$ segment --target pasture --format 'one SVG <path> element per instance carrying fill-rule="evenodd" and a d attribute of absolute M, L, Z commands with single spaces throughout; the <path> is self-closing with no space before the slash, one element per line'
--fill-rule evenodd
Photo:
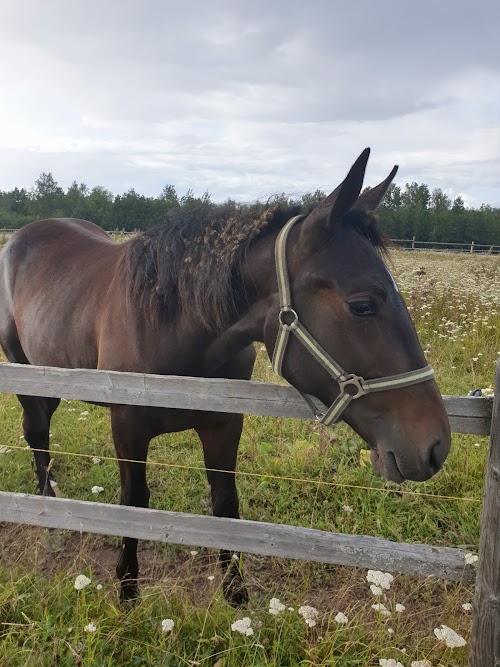
<path fill-rule="evenodd" d="M 0 665 L 159 665 L 354 666 L 382 664 L 455 667 L 466 664 L 467 647 L 450 648 L 433 631 L 444 624 L 468 640 L 471 613 L 461 605 L 472 602 L 472 589 L 459 585 L 399 575 L 381 597 L 373 595 L 364 570 L 247 556 L 242 559 L 252 600 L 246 610 L 232 610 L 223 600 L 215 552 L 160 545 L 141 545 L 142 589 L 139 603 L 128 611 L 119 605 L 114 569 L 119 540 L 6 525 L 0 529 L 1 560 L 0 565 Z M 453 546 L 477 552 L 487 439 L 454 434 L 452 451 L 443 470 L 426 483 L 389 487 L 371 471 L 361 440 L 342 424 L 332 429 L 297 420 L 247 417 L 240 447 L 238 485 L 242 517 L 349 533 L 367 534 L 395 540 Z M 392 251 L 390 261 L 443 394 L 463 394 L 492 386 L 495 361 L 500 354 L 499 336 L 500 264 L 499 257 Z M 52 422 L 53 469 L 65 497 L 117 503 L 119 480 L 114 454 L 106 410 L 73 401 L 63 401 Z M 209 513 L 210 499 L 197 436 L 187 432 L 158 438 L 151 450 L 148 478 L 151 491 L 151 507 L 197 513 Z M 35 492 L 30 452 L 24 451 L 19 406 L 15 397 L 0 395 L 0 490 Z M 265 352 L 260 349 L 254 378 L 264 381 L 276 381 Z M 84 573 L 92 581 L 81 590 L 74 590 L 75 578 Z M 279 598 L 284 610 L 275 602 L 270 614 L 270 599 Z M 61 452 L 87 455 L 75 458 Z"/>

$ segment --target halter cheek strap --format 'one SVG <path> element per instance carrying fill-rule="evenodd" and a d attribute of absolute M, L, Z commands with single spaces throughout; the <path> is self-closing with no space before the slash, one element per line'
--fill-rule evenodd
<path fill-rule="evenodd" d="M 311 397 L 299 391 L 311 409 L 317 420 L 328 426 L 337 421 L 350 402 L 368 393 L 395 389 L 409 386 L 430 380 L 434 377 L 434 371 L 430 366 L 396 375 L 367 380 L 357 375 L 348 373 L 337 363 L 302 324 L 297 313 L 292 306 L 291 292 L 286 257 L 286 242 L 289 233 L 294 224 L 305 216 L 299 215 L 289 220 L 278 235 L 275 247 L 275 259 L 280 300 L 279 329 L 272 360 L 273 370 L 282 377 L 282 368 L 290 336 L 294 335 L 298 340 L 338 383 L 340 391 L 338 396 L 324 413 L 319 412 Z"/>

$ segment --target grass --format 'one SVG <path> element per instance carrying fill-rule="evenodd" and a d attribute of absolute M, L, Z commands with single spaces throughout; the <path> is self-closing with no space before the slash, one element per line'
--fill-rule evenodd
<path fill-rule="evenodd" d="M 462 585 L 398 576 L 383 601 L 392 611 L 398 601 L 407 609 L 386 619 L 370 607 L 375 601 L 362 570 L 266 558 L 245 557 L 245 572 L 252 599 L 247 610 L 235 612 L 223 602 L 215 551 L 201 550 L 193 557 L 189 549 L 167 545 L 142 545 L 140 558 L 144 577 L 140 602 L 130 611 L 120 607 L 112 570 L 120 542 L 116 539 L 75 535 L 5 524 L 0 531 L 0 604 L 0 665 L 131 665 L 284 666 L 377 665 L 380 658 L 395 658 L 407 667 L 415 660 L 428 659 L 433 666 L 456 667 L 466 664 L 466 648 L 449 649 L 436 639 L 432 630 L 444 623 L 468 638 L 471 616 L 460 605 L 472 601 L 472 591 Z M 379 536 L 385 539 L 478 549 L 481 502 L 425 497 L 421 493 L 481 500 L 488 439 L 454 434 L 451 454 L 442 472 L 423 484 L 405 483 L 401 489 L 416 493 L 401 495 L 396 488 L 388 492 L 367 464 L 362 442 L 345 424 L 330 430 L 306 421 L 260 417 L 247 417 L 240 448 L 238 485 L 242 515 L 248 519 L 294 524 L 335 531 Z M 493 386 L 494 363 L 500 350 L 498 339 L 500 279 L 499 257 L 395 252 L 391 256 L 392 269 L 407 302 L 424 348 L 444 394 L 465 394 L 473 389 Z M 118 472 L 114 461 L 92 462 L 92 457 L 115 456 L 105 409 L 65 400 L 53 418 L 51 439 L 55 474 L 66 497 L 117 503 L 119 494 Z M 149 476 L 153 507 L 195 513 L 210 512 L 209 490 L 203 471 L 155 466 L 155 462 L 202 468 L 201 446 L 193 433 L 160 436 L 152 443 Z M 20 409 L 14 397 L 4 395 L 0 397 L 1 433 L 0 488 L 5 491 L 36 491 L 30 452 L 13 448 L 23 446 Z M 260 349 L 254 377 L 266 381 L 276 381 L 267 358 Z M 319 609 L 317 625 L 309 629 L 296 610 L 306 603 Z M 231 630 L 231 624 L 245 616 L 251 618 L 254 634 L 248 637 Z M 273 617 L 268 611 L 272 596 L 295 609 Z M 80 592 L 72 588 L 76 575 L 88 573 L 93 583 Z M 161 632 L 161 619 L 174 619 L 173 632 Z M 89 459 L 58 455 L 58 450 L 89 454 Z M 342 610 L 350 621 L 342 626 L 333 619 Z M 97 626 L 95 633 L 84 630 L 91 621 Z M 92 486 L 104 487 L 98 496 L 91 493 Z"/>

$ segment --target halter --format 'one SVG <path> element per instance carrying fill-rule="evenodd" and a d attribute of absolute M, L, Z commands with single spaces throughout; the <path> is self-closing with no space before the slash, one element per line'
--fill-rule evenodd
<path fill-rule="evenodd" d="M 366 380 L 359 376 L 345 371 L 324 349 L 301 323 L 298 314 L 292 307 L 290 285 L 287 266 L 286 249 L 287 237 L 293 225 L 303 218 L 302 214 L 290 219 L 278 235 L 275 248 L 275 258 L 280 301 L 279 322 L 279 329 L 272 360 L 273 370 L 282 377 L 282 367 L 290 335 L 294 334 L 299 341 L 339 384 L 339 394 L 328 409 L 322 414 L 308 395 L 299 392 L 312 411 L 316 419 L 327 426 L 337 421 L 350 402 L 370 392 L 376 392 L 406 387 L 430 380 L 435 376 L 431 366 L 396 375 Z"/>

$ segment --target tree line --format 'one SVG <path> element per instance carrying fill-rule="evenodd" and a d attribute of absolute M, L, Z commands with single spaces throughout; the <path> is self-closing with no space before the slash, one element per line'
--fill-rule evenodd
<path fill-rule="evenodd" d="M 15 188 L 10 191 L 0 191 L 0 228 L 16 229 L 34 220 L 49 217 L 73 217 L 91 220 L 107 230 L 144 230 L 163 222 L 171 208 L 190 206 L 209 203 L 214 206 L 233 206 L 235 210 L 244 208 L 249 204 L 242 204 L 229 200 L 223 204 L 212 204 L 208 192 L 197 198 L 191 189 L 183 195 L 178 194 L 173 185 L 166 185 L 158 197 L 147 197 L 138 193 L 133 188 L 121 195 L 114 195 L 104 187 L 98 186 L 90 188 L 86 184 L 74 182 L 66 191 L 57 184 L 50 172 L 41 174 L 31 189 Z M 469 243 L 473 241 L 477 244 L 500 245 L 500 209 L 483 204 L 480 208 L 466 208 L 460 195 L 452 201 L 441 189 L 435 189 L 431 192 L 427 185 L 414 182 L 401 187 L 392 184 L 377 212 L 382 225 L 391 238 L 406 239 L 414 237 L 420 241 Z M 299 197 L 290 197 L 283 193 L 272 198 L 275 203 L 298 204 L 304 208 L 322 199 L 326 194 L 318 190 Z"/>

